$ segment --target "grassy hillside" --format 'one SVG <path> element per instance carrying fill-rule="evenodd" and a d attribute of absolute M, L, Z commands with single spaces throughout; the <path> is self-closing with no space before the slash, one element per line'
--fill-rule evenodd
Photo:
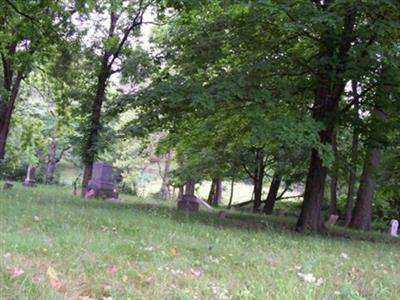
<path fill-rule="evenodd" d="M 1 235 L 0 294 L 2 299 L 397 299 L 400 288 L 400 243 L 380 233 L 366 234 L 343 233 L 334 228 L 328 236 L 307 236 L 297 234 L 291 231 L 293 220 L 282 217 L 255 216 L 241 213 L 229 213 L 223 218 L 216 212 L 203 211 L 195 215 L 176 211 L 174 203 L 162 203 L 154 200 L 123 197 L 123 203 L 109 203 L 97 200 L 82 200 L 71 195 L 70 188 L 48 187 L 24 188 L 18 185 L 13 190 L 0 192 L 0 227 Z"/>

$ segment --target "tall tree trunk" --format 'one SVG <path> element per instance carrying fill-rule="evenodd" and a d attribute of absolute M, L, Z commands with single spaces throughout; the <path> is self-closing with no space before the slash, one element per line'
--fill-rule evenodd
<path fill-rule="evenodd" d="M 317 76 L 317 83 L 312 114 L 314 120 L 324 123 L 325 127 L 319 134 L 321 144 L 331 144 L 333 132 L 335 125 L 335 116 L 338 109 L 339 101 L 345 86 L 345 82 L 343 79 L 343 72 L 346 71 L 348 54 L 353 42 L 353 36 L 356 20 L 356 10 L 348 10 L 343 17 L 343 24 L 340 41 L 332 43 L 332 32 L 329 26 L 321 37 L 321 41 L 319 49 L 319 58 L 329 61 L 316 70 Z M 305 192 L 300 215 L 296 225 L 296 231 L 303 231 L 308 230 L 315 231 L 320 231 L 323 227 L 323 222 L 321 212 L 323 204 L 324 191 L 327 171 L 319 154 L 317 149 L 312 149 L 311 158 L 306 183 Z M 339 61 L 335 69 L 330 62 L 334 58 Z"/>
<path fill-rule="evenodd" d="M 213 178 L 211 183 L 210 190 L 207 200 L 208 204 L 210 204 L 211 206 L 214 197 L 216 184 L 216 178 Z"/>
<path fill-rule="evenodd" d="M 84 195 L 87 185 L 91 177 L 92 173 L 92 167 L 98 152 L 97 145 L 98 141 L 99 133 L 101 129 L 101 113 L 102 105 L 104 100 L 107 83 L 109 77 L 108 62 L 110 55 L 107 51 L 103 56 L 100 73 L 99 72 L 95 98 L 94 98 L 92 105 L 91 112 L 89 133 L 87 137 L 85 142 L 83 151 L 84 155 L 84 173 L 82 181 L 82 194 Z"/>
<path fill-rule="evenodd" d="M 185 186 L 185 190 L 184 194 L 186 195 L 190 195 L 194 196 L 195 188 L 195 180 L 193 178 L 189 178 L 186 182 Z"/>
<path fill-rule="evenodd" d="M 226 208 L 231 209 L 233 199 L 234 189 L 235 178 L 233 176 L 231 182 L 230 196 L 228 206 L 228 207 Z"/>
<path fill-rule="evenodd" d="M 50 183 L 53 182 L 54 178 L 54 176 L 57 160 L 56 154 L 57 150 L 57 143 L 55 142 L 51 142 L 48 146 L 48 157 L 46 173 L 46 183 Z"/>
<path fill-rule="evenodd" d="M 306 230 L 319 231 L 323 228 L 322 212 L 325 185 L 327 173 L 327 167 L 324 166 L 323 161 L 319 154 L 317 149 L 312 149 L 310 164 L 306 182 L 304 197 L 299 218 L 296 225 L 296 230 L 301 232 Z M 326 128 L 320 132 L 320 144 L 331 144 L 333 136 L 334 124 L 332 119 L 337 110 L 340 96 L 344 87 L 344 82 L 337 86 L 331 92 L 331 81 L 327 78 L 321 78 L 319 87 L 316 94 L 313 113 L 313 119 L 326 122 Z"/>
<path fill-rule="evenodd" d="M 212 205 L 214 206 L 218 206 L 220 203 L 222 199 L 222 183 L 221 178 L 216 178 L 215 181 L 215 191 L 213 196 Z"/>
<path fill-rule="evenodd" d="M 281 176 L 278 172 L 274 172 L 273 176 L 268 194 L 263 211 L 267 214 L 272 214 L 275 203 L 281 182 Z"/>
<path fill-rule="evenodd" d="M 333 167 L 331 172 L 330 191 L 330 196 L 329 209 L 328 211 L 329 215 L 338 215 L 337 204 L 337 197 L 338 175 L 338 168 L 337 164 L 338 164 L 337 158 L 338 160 L 337 149 L 337 134 L 334 130 L 332 142 L 332 146 L 334 158 L 334 162 Z"/>
<path fill-rule="evenodd" d="M 349 180 L 345 213 L 345 225 L 348 226 L 351 220 L 354 200 L 357 169 L 358 143 L 359 145 L 359 132 L 357 128 L 357 123 L 359 119 L 359 97 L 357 89 L 358 83 L 353 80 L 352 83 L 352 89 L 354 105 L 353 126 L 352 140 L 351 157 L 350 167 L 349 174 Z"/>
<path fill-rule="evenodd" d="M 264 175 L 265 167 L 264 160 L 264 156 L 262 152 L 262 150 L 257 150 L 256 157 L 256 165 L 254 177 L 254 201 L 253 210 L 254 212 L 258 212 L 260 208 L 262 201 L 262 192 Z"/>
<path fill-rule="evenodd" d="M 164 164 L 164 168 L 162 176 L 162 184 L 160 190 L 161 197 L 163 200 L 167 200 L 171 197 L 171 193 L 169 183 L 170 162 L 171 158 L 171 153 L 167 153 L 165 156 Z"/>
<path fill-rule="evenodd" d="M 7 140 L 10 128 L 10 124 L 11 122 L 12 116 L 15 106 L 16 99 L 19 91 L 21 82 L 23 77 L 23 73 L 18 71 L 16 77 L 13 83 L 12 73 L 7 76 L 11 76 L 11 78 L 4 79 L 4 87 L 8 94 L 7 98 L 1 103 L 0 101 L 0 160 L 4 159 L 5 155 Z"/>
<path fill-rule="evenodd" d="M 374 194 L 376 186 L 376 172 L 381 159 L 382 145 L 376 141 L 371 141 L 371 144 L 368 149 L 364 163 L 362 174 L 361 176 L 359 189 L 357 195 L 355 206 L 352 214 L 352 218 L 349 227 L 356 229 L 368 230 L 370 227 L 372 215 L 372 206 Z M 372 114 L 373 122 L 376 124 L 385 120 L 384 112 L 376 106 Z"/>

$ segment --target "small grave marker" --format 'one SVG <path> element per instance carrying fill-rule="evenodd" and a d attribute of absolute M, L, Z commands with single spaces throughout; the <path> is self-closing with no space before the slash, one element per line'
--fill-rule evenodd
<path fill-rule="evenodd" d="M 339 217 L 338 215 L 332 214 L 329 216 L 328 223 L 330 225 L 335 225 Z"/>
<path fill-rule="evenodd" d="M 31 187 L 35 185 L 35 180 L 36 168 L 31 165 L 29 165 L 27 170 L 27 174 L 23 183 L 23 185 L 27 187 Z"/>
<path fill-rule="evenodd" d="M 13 188 L 13 183 L 9 181 L 6 181 L 3 186 L 3 190 L 8 190 Z"/>
<path fill-rule="evenodd" d="M 394 219 L 392 221 L 391 219 L 390 226 L 390 234 L 392 237 L 396 237 L 400 236 L 398 234 L 399 221 Z"/>

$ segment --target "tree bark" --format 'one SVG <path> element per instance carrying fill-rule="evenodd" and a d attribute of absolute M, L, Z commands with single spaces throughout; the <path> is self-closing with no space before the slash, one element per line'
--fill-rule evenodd
<path fill-rule="evenodd" d="M 264 156 L 261 149 L 260 151 L 259 148 L 256 153 L 256 162 L 255 175 L 253 179 L 254 181 L 254 199 L 253 212 L 258 212 L 260 208 L 262 201 L 262 192 L 264 175 L 265 167 L 264 160 Z"/>
<path fill-rule="evenodd" d="M 88 183 L 92 176 L 92 165 L 87 165 L 84 167 L 84 171 L 82 181 L 83 183 L 87 183 L 86 184 L 84 187 L 82 184 L 81 195 L 83 197 L 85 197 L 86 192 L 87 184 Z"/>
<path fill-rule="evenodd" d="M 13 83 L 12 72 L 4 75 L 11 76 L 11 78 L 4 78 L 4 87 L 8 95 L 3 103 L 0 103 L 0 160 L 5 158 L 6 147 L 10 126 L 12 116 L 15 106 L 16 99 L 19 91 L 21 82 L 23 78 L 23 73 L 18 71 L 16 77 Z M 4 59 L 3 62 L 4 65 Z"/>
<path fill-rule="evenodd" d="M 352 215 L 351 221 L 349 225 L 352 228 L 357 229 L 368 230 L 370 227 L 372 215 L 372 206 L 374 194 L 376 186 L 376 172 L 381 160 L 382 146 L 376 141 L 369 146 L 365 159 L 358 192 L 354 209 Z M 373 122 L 381 122 L 385 120 L 384 112 L 376 106 L 372 114 Z"/>
<path fill-rule="evenodd" d="M 310 164 L 306 182 L 304 197 L 299 218 L 296 225 L 296 230 L 301 232 L 306 230 L 315 231 L 321 231 L 323 228 L 323 222 L 321 213 L 323 205 L 323 201 L 326 177 L 327 175 L 327 167 L 323 166 L 323 161 L 319 154 L 317 149 L 312 149 Z M 320 121 L 326 121 L 327 118 L 332 118 L 336 112 L 338 107 L 339 98 L 343 90 L 344 86 L 343 82 L 335 87 L 335 95 L 331 90 L 331 79 L 322 77 L 320 80 L 320 85 L 317 91 L 314 105 L 313 116 L 314 119 Z M 320 144 L 331 144 L 333 136 L 333 121 L 326 123 L 326 128 L 320 132 Z"/>
<path fill-rule="evenodd" d="M 231 184 L 230 195 L 229 202 L 227 208 L 230 209 L 231 209 L 233 198 L 234 190 L 234 186 L 235 180 L 232 176 Z"/>
<path fill-rule="evenodd" d="M 273 176 L 268 194 L 263 211 L 267 214 L 272 214 L 273 210 L 277 197 L 277 196 L 281 182 L 281 176 L 279 173 L 275 172 Z"/>
<path fill-rule="evenodd" d="M 215 192 L 216 180 L 217 179 L 213 178 L 211 183 L 210 190 L 207 200 L 208 204 L 210 204 L 211 206 L 214 196 Z"/>
<path fill-rule="evenodd" d="M 162 180 L 162 184 L 160 189 L 160 193 L 161 197 L 163 200 L 167 200 L 171 197 L 171 193 L 169 183 L 169 179 L 168 175 L 170 171 L 170 167 L 171 153 L 167 153 L 165 156 L 164 161 L 164 169 L 162 175 L 161 173 Z"/>
<path fill-rule="evenodd" d="M 331 172 L 330 191 L 330 196 L 329 209 L 328 211 L 329 215 L 338 215 L 337 204 L 337 192 L 338 180 L 337 151 L 337 137 L 336 130 L 333 134 L 332 142 L 332 146 L 334 158 L 334 162 L 333 167 Z"/>
<path fill-rule="evenodd" d="M 55 142 L 51 142 L 48 146 L 48 157 L 46 173 L 46 183 L 52 183 L 54 179 L 54 175 L 57 161 L 56 153 L 57 151 L 57 143 Z"/>
<path fill-rule="evenodd" d="M 222 197 L 222 183 L 221 178 L 216 178 L 215 181 L 215 189 L 213 197 L 212 204 L 214 206 L 218 206 L 220 204 Z"/>
<path fill-rule="evenodd" d="M 194 196 L 195 188 L 195 180 L 193 178 L 189 178 L 186 182 L 185 186 L 185 190 L 184 194 L 186 195 L 190 195 Z"/>
<path fill-rule="evenodd" d="M 352 83 L 352 89 L 354 105 L 353 126 L 352 142 L 350 167 L 349 174 L 349 180 L 345 213 L 345 226 L 348 226 L 351 220 L 354 200 L 356 179 L 357 169 L 357 161 L 359 138 L 359 133 L 357 127 L 357 123 L 359 119 L 359 97 L 357 89 L 358 83 L 353 80 Z"/>

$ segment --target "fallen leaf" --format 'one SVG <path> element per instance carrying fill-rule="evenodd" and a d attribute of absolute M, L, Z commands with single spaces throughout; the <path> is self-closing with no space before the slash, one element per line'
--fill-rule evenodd
<path fill-rule="evenodd" d="M 12 280 L 13 279 L 20 276 L 24 274 L 24 270 L 22 268 L 18 267 L 11 267 L 13 268 L 9 268 L 8 271 L 11 275 Z"/>
<path fill-rule="evenodd" d="M 61 292 L 64 290 L 64 285 L 60 279 L 58 277 L 58 273 L 50 266 L 49 266 L 46 273 L 49 281 L 50 285 L 58 291 Z"/>
<path fill-rule="evenodd" d="M 202 271 L 198 269 L 191 269 L 191 274 L 195 277 L 200 277 L 202 275 Z"/>
<path fill-rule="evenodd" d="M 118 269 L 116 265 L 112 265 L 108 267 L 107 267 L 106 271 L 108 272 L 106 273 L 114 273 L 118 271 Z"/>
<path fill-rule="evenodd" d="M 176 256 L 178 253 L 178 251 L 176 247 L 171 247 L 169 251 L 171 252 L 169 253 L 173 256 Z"/>

